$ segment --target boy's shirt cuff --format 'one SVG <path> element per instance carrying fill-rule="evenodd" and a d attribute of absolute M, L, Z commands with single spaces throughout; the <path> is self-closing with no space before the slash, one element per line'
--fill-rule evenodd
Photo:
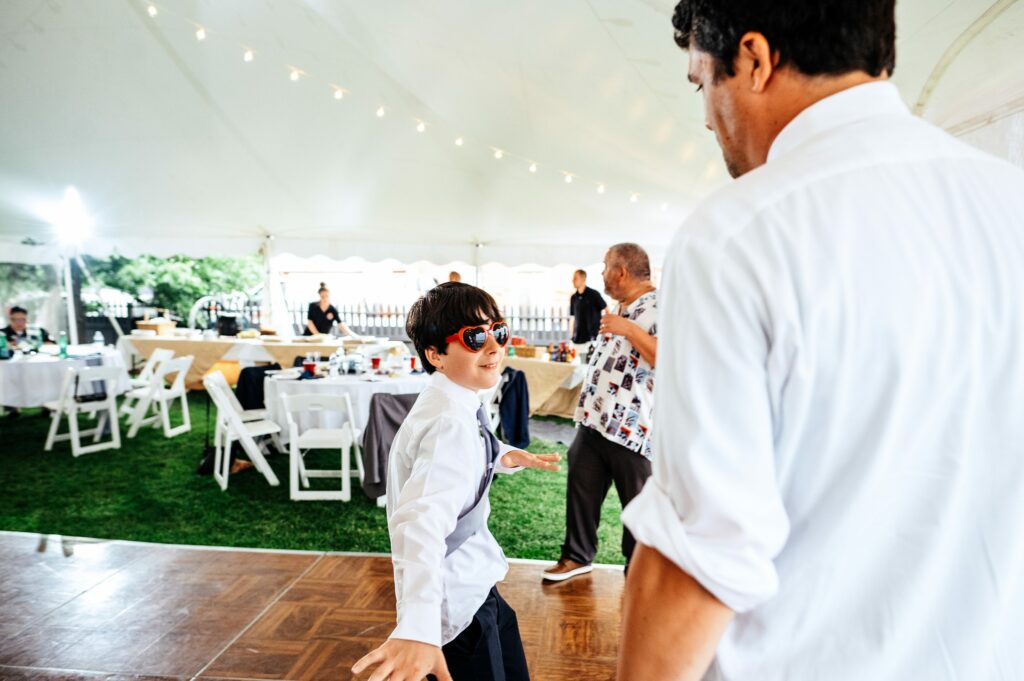
<path fill-rule="evenodd" d="M 399 608 L 398 623 L 388 639 L 399 639 L 416 641 L 439 647 L 442 647 L 441 624 L 441 609 L 439 604 L 421 603 L 412 603 L 403 605 Z"/>
<path fill-rule="evenodd" d="M 499 440 L 499 454 L 495 463 L 495 473 L 510 474 L 523 470 L 524 467 L 520 466 L 509 467 L 504 465 L 502 460 L 505 454 L 518 448 L 512 446 Z"/>

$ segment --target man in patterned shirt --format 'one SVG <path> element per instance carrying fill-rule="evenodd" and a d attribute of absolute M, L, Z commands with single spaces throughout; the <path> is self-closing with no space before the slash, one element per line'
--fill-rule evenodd
<path fill-rule="evenodd" d="M 623 507 L 638 494 L 651 473 L 651 445 L 649 439 L 653 404 L 654 372 L 656 349 L 657 293 L 651 281 L 649 258 L 641 247 L 632 243 L 622 243 L 611 247 L 604 258 L 604 290 L 619 303 L 616 311 L 602 316 L 597 344 L 591 356 L 575 417 L 578 429 L 568 452 L 568 479 L 565 540 L 559 562 L 542 574 L 545 580 L 562 581 L 591 571 L 597 548 L 597 532 L 602 504 L 613 481 Z M 624 528 L 621 548 L 628 563 L 636 543 L 633 536 Z"/>

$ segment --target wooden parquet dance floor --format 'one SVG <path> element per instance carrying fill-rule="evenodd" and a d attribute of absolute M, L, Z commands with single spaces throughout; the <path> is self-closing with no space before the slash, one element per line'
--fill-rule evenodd
<path fill-rule="evenodd" d="M 394 597 L 390 560 L 384 556 L 225 550 L 45 537 L 0 532 L 0 679 L 350 679 L 350 664 L 384 640 L 394 625 Z M 593 573 L 559 585 L 541 584 L 541 564 L 515 563 L 499 589 L 518 614 L 532 677 L 535 681 L 602 681 L 613 678 L 623 577 L 621 570 L 596 568 Z"/>

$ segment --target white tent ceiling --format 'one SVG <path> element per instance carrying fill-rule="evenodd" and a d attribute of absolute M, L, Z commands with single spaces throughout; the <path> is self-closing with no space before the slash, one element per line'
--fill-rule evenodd
<path fill-rule="evenodd" d="M 39 210 L 74 184 L 98 222 L 88 252 L 221 254 L 252 252 L 272 233 L 275 252 L 434 261 L 593 262 L 608 243 L 631 238 L 659 250 L 696 200 L 727 179 L 713 137 L 704 128 L 701 102 L 685 81 L 686 59 L 671 40 L 672 0 L 382 1 L 288 0 L 160 0 L 153 18 L 141 0 L 4 0 L 0 5 L 0 227 L 0 259 L 28 259 L 32 249 L 10 247 L 26 237 L 48 244 L 54 239 Z M 1009 107 L 1024 107 L 1024 69 L 1020 68 L 1024 5 L 1010 0 L 900 0 L 896 82 L 909 105 L 922 104 L 925 116 L 948 128 Z M 205 41 L 196 40 L 197 23 L 208 32 Z M 346 89 L 342 100 L 333 98 L 334 85 Z M 253 61 L 242 61 L 245 48 L 253 49 Z"/>

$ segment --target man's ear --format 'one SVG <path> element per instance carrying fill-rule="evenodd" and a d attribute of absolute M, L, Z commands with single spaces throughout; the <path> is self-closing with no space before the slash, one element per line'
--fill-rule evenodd
<path fill-rule="evenodd" d="M 770 45 L 762 33 L 754 32 L 748 32 L 741 37 L 736 60 L 736 73 L 748 80 L 750 91 L 757 94 L 763 93 L 775 69 L 778 59 L 778 55 L 772 53 Z"/>
<path fill-rule="evenodd" d="M 443 369 L 443 355 L 433 346 L 428 346 L 424 352 L 429 363 L 436 369 Z"/>

